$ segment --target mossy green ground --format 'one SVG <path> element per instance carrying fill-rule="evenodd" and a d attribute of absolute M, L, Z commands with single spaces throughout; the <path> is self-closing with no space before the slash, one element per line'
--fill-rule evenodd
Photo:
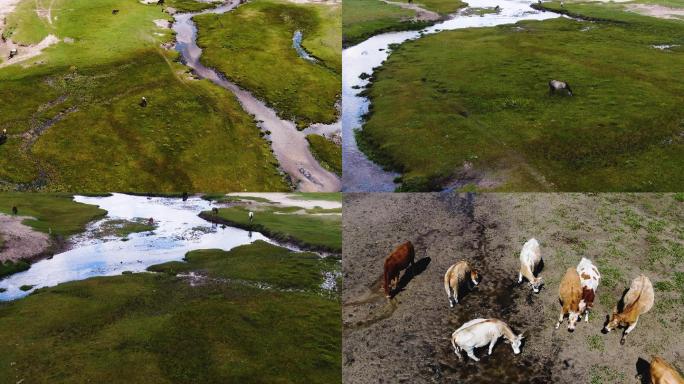
<path fill-rule="evenodd" d="M 269 0 L 256 0 L 243 5 L 232 11 L 222 15 L 208 14 L 195 17 L 198 28 L 198 43 L 204 50 L 201 59 L 206 66 L 216 68 L 230 79 L 273 107 L 282 118 L 295 121 L 299 128 L 303 128 L 315 122 L 332 123 L 337 119 L 336 103 L 341 93 L 341 5 L 323 4 L 299 4 Z M 293 35 L 298 29 L 303 35 L 302 46 L 319 61 L 314 63 L 299 57 L 293 46 Z"/>
<path fill-rule="evenodd" d="M 336 173 L 338 176 L 342 176 L 342 149 L 340 145 L 338 145 L 322 136 L 313 134 L 308 134 L 306 138 L 309 144 L 311 151 L 314 156 L 323 167 L 329 171 Z"/>
<path fill-rule="evenodd" d="M 258 243 L 227 251 L 200 251 L 189 254 L 187 264 L 205 276 L 205 280 L 193 286 L 185 279 L 166 274 L 130 274 L 113 277 L 99 277 L 43 289 L 25 298 L 0 305 L 0 339 L 11 348 L 0 348 L 0 382 L 54 383 L 59 382 L 159 383 L 329 383 L 341 381 L 341 330 L 339 298 L 311 290 L 292 292 L 279 289 L 259 289 L 239 281 L 232 281 L 223 277 L 273 280 L 290 279 L 289 283 L 309 289 L 313 272 L 321 273 L 321 265 L 279 255 L 271 246 Z M 290 260 L 302 274 L 281 272 L 277 266 L 291 272 Z M 264 269 L 254 270 L 247 266 L 252 261 Z M 275 264 L 264 263 L 269 257 Z"/>
<path fill-rule="evenodd" d="M 415 29 L 419 29 L 424 27 L 429 23 L 414 21 L 415 16 L 415 12 L 407 9 L 403 9 L 399 6 L 385 3 L 379 0 L 345 0 L 343 3 L 343 10 L 342 14 L 343 24 L 343 42 L 344 46 L 352 46 L 374 35 L 386 32 Z"/>
<path fill-rule="evenodd" d="M 104 222 L 96 231 L 95 236 L 98 237 L 114 236 L 124 238 L 126 238 L 129 234 L 152 231 L 156 228 L 156 224 L 149 224 L 148 219 L 142 218 L 138 218 L 134 220 L 115 219 Z"/>
<path fill-rule="evenodd" d="M 425 9 L 438 13 L 442 15 L 447 15 L 452 14 L 456 12 L 467 5 L 466 3 L 458 0 L 414 0 L 413 3 L 420 6 Z M 408 3 L 408 0 L 398 0 L 396 1 Z"/>
<path fill-rule="evenodd" d="M 226 208 L 220 208 L 217 218 L 236 226 L 264 233 L 268 236 L 283 241 L 292 241 L 306 249 L 310 248 L 327 250 L 339 253 L 342 248 L 342 237 L 339 228 L 341 224 L 341 216 L 339 210 L 308 210 L 304 213 L 324 213 L 314 215 L 301 213 L 302 208 L 296 207 L 284 207 L 266 206 L 252 207 L 237 206 Z M 253 223 L 249 223 L 248 213 L 251 209 L 254 213 Z M 203 217 L 210 219 L 214 214 L 208 211 L 202 213 Z"/>
<path fill-rule="evenodd" d="M 667 191 L 684 189 L 684 140 L 681 133 L 684 128 L 684 51 L 680 47 L 664 51 L 651 47 L 658 44 L 684 44 L 684 23 L 606 10 L 602 17 L 617 17 L 622 23 L 604 22 L 590 23 L 564 19 L 521 23 L 493 28 L 447 31 L 402 44 L 376 73 L 376 78 L 368 93 L 372 100 L 372 112 L 360 136 L 360 144 L 373 159 L 403 173 L 403 190 L 438 190 L 459 179 L 465 161 L 472 164 L 476 176 L 487 181 L 481 189 L 507 190 L 612 191 Z M 566 80 L 573 87 L 574 97 L 547 94 L 550 79 Z M 565 5 L 583 12 L 582 5 Z"/>
<path fill-rule="evenodd" d="M 172 40 L 171 30 L 157 27 L 152 20 L 172 19 L 155 5 L 144 5 L 135 0 L 58 0 L 50 1 L 22 1 L 16 13 L 7 17 L 12 39 L 22 42 L 36 42 L 51 33 L 61 39 L 70 38 L 73 42 L 61 42 L 45 50 L 43 55 L 23 63 L 0 69 L 0 99 L 11 101 L 0 104 L 0 127 L 7 129 L 11 138 L 0 147 L 0 180 L 9 183 L 73 192 L 118 191 L 147 192 L 177 192 L 186 190 L 219 191 L 274 191 L 290 189 L 277 168 L 277 163 L 251 116 L 244 112 L 231 93 L 206 81 L 193 80 L 185 73 L 188 68 L 176 62 L 177 52 L 160 48 L 161 43 Z M 52 24 L 36 20 L 35 7 L 51 7 Z M 27 132 L 37 132 L 46 126 L 46 130 L 33 141 L 19 136 Z M 138 105 L 143 95 L 150 101 L 145 109 Z M 112 9 L 120 9 L 117 15 L 112 15 Z"/>
<path fill-rule="evenodd" d="M 17 207 L 19 216 L 29 216 L 35 219 L 25 219 L 22 223 L 44 233 L 51 233 L 55 235 L 67 236 L 82 232 L 88 223 L 105 215 L 106 211 L 95 206 L 75 202 L 72 195 L 51 193 L 28 193 L 0 192 L 0 212 L 7 214 L 12 214 L 12 207 Z"/>

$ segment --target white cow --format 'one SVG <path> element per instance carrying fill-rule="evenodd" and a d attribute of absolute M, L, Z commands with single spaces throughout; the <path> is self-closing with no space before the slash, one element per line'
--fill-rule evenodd
<path fill-rule="evenodd" d="M 249 222 L 252 223 L 254 217 L 254 213 L 253 211 L 249 211 L 249 215 L 248 213 L 249 218 Z"/>
<path fill-rule="evenodd" d="M 516 336 L 508 325 L 502 321 L 497 319 L 483 319 L 479 318 L 470 321 L 464 324 L 452 334 L 451 342 L 455 352 L 460 361 L 461 355 L 460 351 L 464 350 L 471 359 L 478 361 L 480 360 L 474 355 L 474 349 L 485 346 L 489 344 L 489 355 L 491 355 L 494 346 L 499 338 L 503 336 L 506 342 L 511 344 L 514 354 L 519 354 L 522 339 L 524 338 L 522 334 Z"/>
<path fill-rule="evenodd" d="M 585 322 L 588 322 L 589 312 L 593 307 L 594 300 L 601 276 L 597 268 L 591 260 L 583 257 L 578 265 L 576 270 L 580 277 L 580 281 L 582 290 L 582 299 L 586 306 L 584 309 Z"/>
<path fill-rule="evenodd" d="M 544 283 L 542 277 L 538 277 L 534 276 L 534 272 L 542 261 L 540 246 L 536 239 L 532 238 L 525 243 L 520 254 L 520 262 L 521 264 L 518 279 L 518 283 L 522 282 L 524 276 L 528 281 L 528 283 L 532 288 L 535 293 L 539 292 Z"/>

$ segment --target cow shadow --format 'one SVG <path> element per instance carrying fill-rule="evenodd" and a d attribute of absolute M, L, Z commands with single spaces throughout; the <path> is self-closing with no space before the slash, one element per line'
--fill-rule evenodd
<path fill-rule="evenodd" d="M 543 257 L 535 267 L 534 272 L 533 270 L 533 274 L 536 278 L 541 273 L 544 268 L 544 260 Z"/>
<path fill-rule="evenodd" d="M 431 257 L 425 257 L 413 263 L 412 267 L 406 269 L 402 276 L 397 284 L 396 288 L 391 293 L 391 297 L 395 297 L 398 293 L 403 291 L 408 284 L 414 277 L 419 275 L 427 269 L 427 267 L 431 261 Z"/>
<path fill-rule="evenodd" d="M 640 357 L 637 361 L 636 364 L 637 375 L 636 376 L 640 381 L 641 384 L 651 384 L 650 375 L 650 363 L 646 360 Z"/>

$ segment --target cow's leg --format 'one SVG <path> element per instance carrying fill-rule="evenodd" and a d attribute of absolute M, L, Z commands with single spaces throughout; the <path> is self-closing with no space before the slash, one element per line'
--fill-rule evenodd
<path fill-rule="evenodd" d="M 489 345 L 489 349 L 488 354 L 491 355 L 493 350 L 493 348 L 496 343 L 497 339 L 495 338 L 493 338 L 490 343 Z"/>
<path fill-rule="evenodd" d="M 557 324 L 555 325 L 555 329 L 558 329 L 563 320 L 564 316 L 564 312 L 561 310 L 559 318 Z"/>
<path fill-rule="evenodd" d="M 588 322 L 589 315 L 589 311 L 587 308 L 584 313 L 585 315 L 585 322 Z"/>
<path fill-rule="evenodd" d="M 466 350 L 467 354 L 471 359 L 475 361 L 479 361 L 479 357 L 478 359 L 474 354 L 474 349 L 472 348 L 470 348 Z"/>
<path fill-rule="evenodd" d="M 523 273 L 519 272 L 518 281 L 519 284 L 522 283 L 522 274 Z"/>
<path fill-rule="evenodd" d="M 626 330 L 624 332 L 620 342 L 622 344 L 624 344 L 627 336 L 636 326 L 638 322 L 638 316 L 634 322 L 635 323 L 630 324 Z"/>

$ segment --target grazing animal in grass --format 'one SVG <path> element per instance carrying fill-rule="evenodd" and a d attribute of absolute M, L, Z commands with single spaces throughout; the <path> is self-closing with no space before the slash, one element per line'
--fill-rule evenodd
<path fill-rule="evenodd" d="M 392 297 L 391 293 L 395 289 L 398 282 L 401 271 L 410 267 L 413 273 L 415 254 L 414 247 L 410 240 L 398 246 L 385 260 L 384 264 L 383 287 L 385 294 L 388 299 Z"/>
<path fill-rule="evenodd" d="M 582 292 L 582 299 L 585 304 L 584 315 L 585 322 L 588 322 L 590 308 L 592 309 L 600 279 L 601 276 L 598 270 L 591 260 L 583 257 L 577 267 L 577 273 L 579 273 Z"/>
<path fill-rule="evenodd" d="M 489 355 L 492 354 L 493 348 L 499 338 L 503 336 L 506 342 L 511 344 L 514 354 L 520 354 L 521 341 L 525 337 L 521 334 L 515 335 L 509 326 L 503 321 L 496 319 L 482 319 L 480 318 L 469 321 L 453 332 L 451 340 L 454 350 L 460 361 L 461 357 L 461 350 L 465 351 L 468 356 L 475 361 L 480 361 L 474 354 L 474 349 L 489 345 Z"/>
<path fill-rule="evenodd" d="M 9 59 L 11 59 L 18 54 L 18 50 L 15 48 L 14 48 L 10 50 L 9 55 Z"/>
<path fill-rule="evenodd" d="M 165 1 L 163 0 L 158 0 L 157 3 L 157 5 L 164 5 Z"/>
<path fill-rule="evenodd" d="M 649 278 L 642 274 L 633 280 L 628 291 L 623 298 L 623 305 L 621 311 L 616 304 L 603 330 L 605 334 L 619 327 L 626 327 L 621 339 L 620 343 L 624 344 L 628 334 L 633 331 L 638 322 L 639 316 L 649 311 L 654 306 L 654 292 L 652 284 Z"/>
<path fill-rule="evenodd" d="M 249 215 L 249 219 L 250 225 L 253 221 L 254 217 L 254 213 L 253 211 L 249 211 L 248 217 Z"/>
<path fill-rule="evenodd" d="M 559 319 L 555 327 L 557 330 L 565 317 L 565 315 L 568 315 L 568 329 L 570 332 L 574 331 L 576 323 L 578 320 L 585 307 L 585 303 L 582 299 L 582 292 L 580 280 L 580 277 L 576 270 L 572 268 L 568 268 L 560 284 L 559 291 L 559 296 L 561 307 Z"/>
<path fill-rule="evenodd" d="M 471 268 L 468 262 L 463 260 L 456 263 L 449 267 L 444 277 L 444 286 L 450 303 L 450 307 L 454 307 L 458 302 L 459 289 L 471 289 L 479 284 L 480 278 L 477 270 Z"/>
<path fill-rule="evenodd" d="M 113 15 L 117 15 L 119 12 L 119 10 L 117 9 L 113 9 L 112 12 Z"/>
<path fill-rule="evenodd" d="M 152 225 L 154 225 L 154 220 L 151 216 L 148 220 L 147 224 L 151 226 Z"/>
<path fill-rule="evenodd" d="M 566 90 L 569 96 L 573 96 L 573 93 L 571 88 L 569 84 L 566 82 L 556 80 L 552 80 L 550 81 L 549 82 L 549 92 L 550 94 L 554 94 L 558 91 L 562 90 Z"/>
<path fill-rule="evenodd" d="M 18 213 L 18 208 L 15 206 L 13 206 L 12 209 L 12 213 L 13 215 L 17 215 Z"/>
<path fill-rule="evenodd" d="M 213 209 L 212 207 L 212 212 L 214 215 L 218 215 L 219 211 L 218 208 L 214 207 Z"/>
<path fill-rule="evenodd" d="M 148 105 L 148 101 L 144 95 L 141 99 L 140 104 L 138 104 L 142 107 L 146 107 Z"/>
<path fill-rule="evenodd" d="M 0 132 L 0 144 L 2 144 L 6 142 L 8 136 L 7 135 L 7 130 L 3 129 L 1 134 Z"/>
<path fill-rule="evenodd" d="M 520 262 L 521 264 L 518 279 L 518 283 L 522 282 L 524 276 L 528 281 L 528 283 L 532 288 L 535 293 L 539 292 L 544 283 L 542 277 L 536 277 L 534 273 L 542 261 L 540 246 L 536 239 L 532 238 L 525 243 L 520 254 Z"/>
<path fill-rule="evenodd" d="M 659 356 L 653 356 L 650 366 L 650 376 L 652 384 L 684 384 L 684 379 L 676 369 Z"/>

